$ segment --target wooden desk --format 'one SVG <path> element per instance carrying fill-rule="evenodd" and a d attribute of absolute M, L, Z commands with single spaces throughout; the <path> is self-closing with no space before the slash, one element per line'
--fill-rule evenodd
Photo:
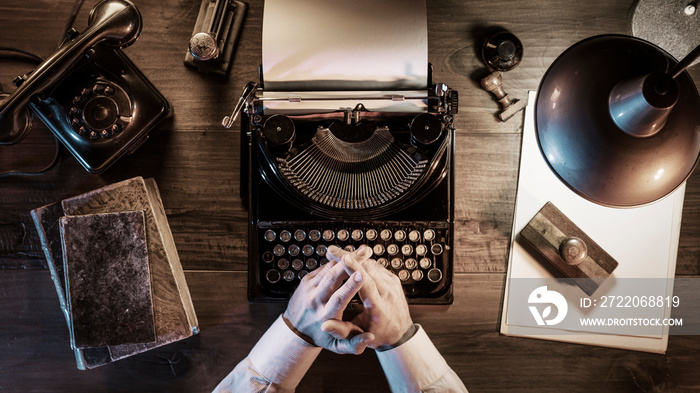
<path fill-rule="evenodd" d="M 172 125 L 154 134 L 142 148 L 101 175 L 88 175 L 68 153 L 52 171 L 39 177 L 0 179 L 0 376 L 0 391 L 208 392 L 245 356 L 284 306 L 246 302 L 247 241 L 246 212 L 239 197 L 239 130 L 223 130 L 219 121 L 230 112 L 246 81 L 255 80 L 261 59 L 262 0 L 252 0 L 230 78 L 221 79 L 186 70 L 182 62 L 199 6 L 200 0 L 138 0 L 145 24 L 141 38 L 125 51 L 171 102 L 174 114 Z M 515 195 L 523 114 L 503 124 L 494 118 L 498 105 L 477 83 L 485 70 L 477 56 L 477 38 L 482 28 L 500 24 L 515 33 L 524 44 L 525 54 L 521 66 L 504 75 L 504 87 L 512 97 L 525 98 L 527 90 L 535 90 L 546 69 L 563 50 L 583 38 L 602 33 L 627 33 L 631 0 L 551 1 L 435 0 L 428 3 L 429 59 L 433 63 L 435 81 L 444 82 L 459 91 L 462 104 L 457 118 L 455 303 L 447 309 L 413 308 L 414 320 L 422 324 L 447 360 L 472 392 L 513 391 L 535 392 L 646 391 L 695 390 L 700 388 L 700 337 L 671 335 L 666 356 L 503 336 L 498 332 Z M 30 209 L 134 176 L 154 177 L 158 183 L 201 325 L 200 336 L 90 371 L 77 371 L 67 330 L 29 213 Z M 53 52 L 74 1 L 4 0 L 0 6 L 0 45 L 17 47 L 46 56 Z M 326 392 L 389 391 L 373 350 L 359 356 L 340 356 L 324 351 L 300 384 L 298 392 Z M 700 276 L 700 172 L 688 180 L 677 268 L 677 276 Z M 53 139 L 44 127 L 37 125 L 26 140 L 13 147 L 0 147 L 0 169 L 41 167 L 53 155 Z M 32 69 L 28 64 L 2 57 L 0 84 L 9 91 L 13 77 Z M 94 1 L 87 1 L 75 23 L 83 30 Z M 695 80 L 700 82 L 700 67 L 691 70 Z"/>

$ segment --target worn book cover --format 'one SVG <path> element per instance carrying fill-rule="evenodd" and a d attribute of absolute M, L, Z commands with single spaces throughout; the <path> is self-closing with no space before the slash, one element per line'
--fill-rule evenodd
<path fill-rule="evenodd" d="M 56 202 L 30 211 L 42 245 L 53 283 L 56 289 L 60 305 L 70 331 L 72 319 L 68 310 L 62 249 L 60 237 L 59 220 L 64 214 L 60 202 Z M 71 347 L 75 353 L 77 367 L 82 370 L 103 365 L 112 361 L 108 347 L 78 349 L 71 342 Z"/>
<path fill-rule="evenodd" d="M 60 225 L 69 309 L 72 317 L 72 334 L 76 348 L 84 348 L 150 342 L 155 340 L 144 216 L 142 211 L 68 216 L 60 218 Z"/>

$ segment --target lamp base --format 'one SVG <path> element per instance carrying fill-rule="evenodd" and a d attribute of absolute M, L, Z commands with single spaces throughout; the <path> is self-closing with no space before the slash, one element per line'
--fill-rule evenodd
<path fill-rule="evenodd" d="M 638 0 L 631 9 L 630 22 L 630 31 L 632 35 L 650 42 L 665 50 L 677 59 L 681 59 L 697 46 L 700 35 L 700 7 L 697 0 Z M 691 64 L 696 64 L 699 60 L 697 60 Z"/>

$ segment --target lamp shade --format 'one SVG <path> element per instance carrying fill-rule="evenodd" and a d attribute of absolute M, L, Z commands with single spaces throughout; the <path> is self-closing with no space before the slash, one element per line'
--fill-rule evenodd
<path fill-rule="evenodd" d="M 674 79 L 665 75 L 678 63 L 674 58 L 658 47 L 644 40 L 624 35 L 604 35 L 589 38 L 575 44 L 561 54 L 548 69 L 539 87 L 535 108 L 535 118 L 538 142 L 544 158 L 555 173 L 568 187 L 583 197 L 598 204 L 615 207 L 632 207 L 652 203 L 666 196 L 683 184 L 697 164 L 700 153 L 700 98 L 696 87 L 688 73 L 684 71 Z"/>

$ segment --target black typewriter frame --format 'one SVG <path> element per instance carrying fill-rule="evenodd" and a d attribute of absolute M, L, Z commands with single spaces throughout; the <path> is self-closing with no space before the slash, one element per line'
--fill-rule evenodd
<path fill-rule="evenodd" d="M 302 209 L 296 204 L 289 202 L 289 195 L 283 195 L 279 187 L 271 187 L 264 170 L 259 167 L 262 163 L 258 136 L 251 126 L 251 116 L 245 111 L 241 119 L 241 197 L 247 207 L 249 215 L 248 234 L 249 238 L 248 299 L 252 302 L 286 302 L 298 284 L 298 279 L 293 283 L 284 283 L 282 291 L 272 291 L 261 283 L 263 270 L 262 251 L 265 245 L 262 236 L 263 231 L 272 228 L 293 228 L 298 227 L 327 229 L 363 229 L 379 227 L 404 228 L 434 228 L 438 238 L 444 245 L 444 251 L 438 255 L 432 255 L 436 269 L 439 263 L 441 274 L 437 289 L 429 293 L 421 293 L 415 295 L 417 284 L 409 278 L 412 283 L 403 285 L 409 304 L 426 304 L 447 305 L 452 303 L 454 299 L 453 279 L 454 241 L 454 185 L 455 131 L 453 126 L 445 127 L 447 134 L 444 138 L 445 152 L 439 164 L 444 165 L 441 177 L 436 182 L 431 191 L 409 207 L 390 213 L 378 218 L 369 216 L 353 220 L 351 212 L 338 218 L 317 216 L 307 209 Z M 285 210 L 286 219 L 276 220 L 261 220 L 259 210 L 261 202 L 260 195 L 268 195 L 267 201 L 274 200 L 278 210 Z M 314 244 L 329 246 L 335 242 L 321 239 Z M 347 244 L 357 246 L 363 242 L 350 240 Z M 441 206 L 434 206 L 435 199 L 443 202 Z M 428 219 L 440 215 L 439 219 Z M 393 239 L 385 243 L 394 243 Z"/>

